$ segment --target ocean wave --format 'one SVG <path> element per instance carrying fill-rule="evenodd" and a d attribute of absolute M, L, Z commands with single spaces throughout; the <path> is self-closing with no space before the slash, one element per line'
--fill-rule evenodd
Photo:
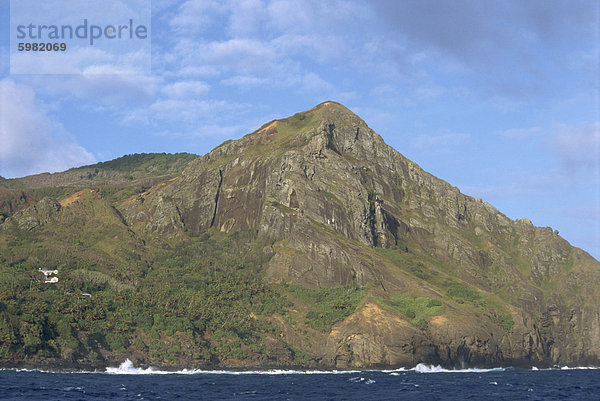
<path fill-rule="evenodd" d="M 373 379 L 361 377 L 353 377 L 348 380 L 349 382 L 358 383 L 362 383 L 367 385 L 374 384 L 377 382 Z"/>
<path fill-rule="evenodd" d="M 317 375 L 340 374 L 352 374 L 369 372 L 380 373 L 386 373 L 392 376 L 396 376 L 403 375 L 410 372 L 423 373 L 473 373 L 502 372 L 514 368 L 494 368 L 486 369 L 478 368 L 456 369 L 445 369 L 438 365 L 428 365 L 420 363 L 415 367 L 410 369 L 402 368 L 387 370 L 291 370 L 281 369 L 237 371 L 231 370 L 207 370 L 199 369 L 163 370 L 153 367 L 143 368 L 135 367 L 131 360 L 127 359 L 117 367 L 108 367 L 103 371 L 57 371 L 37 369 L 15 368 L 8 368 L 0 369 L 0 371 L 10 371 L 32 373 L 59 373 L 82 374 L 102 374 L 125 375 L 161 375 L 174 374 L 185 375 L 202 374 L 225 375 Z M 534 366 L 529 370 L 534 371 L 557 370 L 599 370 L 600 367 L 584 366 L 579 367 L 557 366 L 551 368 L 541 369 Z"/>
<path fill-rule="evenodd" d="M 565 366 L 556 366 L 549 368 L 545 368 L 541 369 L 534 366 L 530 369 L 533 371 L 542 371 L 563 370 L 600 370 L 600 367 L 586 366 L 573 367 Z"/>
<path fill-rule="evenodd" d="M 573 367 L 563 366 L 559 368 L 561 369 L 559 370 L 596 370 L 600 369 L 600 367 Z"/>
<path fill-rule="evenodd" d="M 130 360 L 126 359 L 118 368 L 108 367 L 105 372 L 109 374 L 202 374 L 248 375 L 280 375 L 303 374 L 351 374 L 369 372 L 389 373 L 391 375 L 397 375 L 408 372 L 427 373 L 472 373 L 501 372 L 506 370 L 506 368 L 500 368 L 482 369 L 478 368 L 458 369 L 445 369 L 440 366 L 428 365 L 420 363 L 415 367 L 411 369 L 402 368 L 391 370 L 370 370 L 366 371 L 356 370 L 290 370 L 278 369 L 266 370 L 244 371 L 218 370 L 186 369 L 175 371 L 169 371 L 159 370 L 153 367 L 143 368 L 136 368 Z"/>
<path fill-rule="evenodd" d="M 162 374 L 189 374 L 194 372 L 189 370 L 185 369 L 181 371 L 170 371 L 158 370 L 152 367 L 145 368 L 136 368 L 131 360 L 127 359 L 118 367 L 107 367 L 104 373 L 113 374 L 123 375 L 127 375 Z"/>
<path fill-rule="evenodd" d="M 414 368 L 409 370 L 420 373 L 476 373 L 497 372 L 501 372 L 506 370 L 508 368 L 494 368 L 484 369 L 478 368 L 456 369 L 445 369 L 438 365 L 436 366 L 420 363 Z"/>
<path fill-rule="evenodd" d="M 50 371 L 39 369 L 32 369 L 20 368 L 16 368 L 14 369 L 1 369 L 4 370 L 9 370 L 19 372 L 29 372 L 46 373 L 53 373 Z"/>
<path fill-rule="evenodd" d="M 348 371 L 336 371 L 308 370 L 304 371 L 300 370 L 291 370 L 277 369 L 267 370 L 245 371 L 215 370 L 187 369 L 172 371 L 159 370 L 153 367 L 143 368 L 136 368 L 131 360 L 127 359 L 118 367 L 109 367 L 102 373 L 112 374 L 133 375 L 152 374 L 156 375 L 163 374 L 189 374 L 242 375 L 278 375 L 301 374 L 341 374 L 358 373 L 363 372 L 358 370 Z"/>

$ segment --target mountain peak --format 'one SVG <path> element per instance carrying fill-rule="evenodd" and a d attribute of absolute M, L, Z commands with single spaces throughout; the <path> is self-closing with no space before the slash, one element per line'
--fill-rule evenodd
<path fill-rule="evenodd" d="M 340 103 L 335 101 L 328 100 L 319 104 L 308 110 L 306 111 L 309 112 L 318 110 L 325 111 L 341 111 L 346 113 L 350 113 L 354 115 L 354 113 L 349 109 L 347 107 Z"/>
<path fill-rule="evenodd" d="M 324 119 L 341 121 L 348 120 L 352 120 L 358 123 L 359 122 L 366 125 L 362 119 L 348 108 L 342 104 L 337 102 L 328 100 L 319 104 L 308 110 L 297 114 L 313 115 L 318 118 L 325 120 Z"/>
<path fill-rule="evenodd" d="M 340 103 L 333 101 L 325 101 L 309 109 L 284 118 L 273 120 L 259 128 L 256 132 L 262 132 L 268 129 L 276 128 L 280 123 L 298 131 L 306 130 L 315 127 L 313 126 L 326 120 L 330 120 L 330 122 L 348 120 L 353 120 L 358 123 L 359 122 L 366 125 L 358 116 L 349 109 Z"/>
<path fill-rule="evenodd" d="M 263 125 L 255 131 L 235 141 L 226 141 L 211 151 L 205 158 L 215 161 L 219 159 L 230 160 L 234 155 L 244 157 L 260 155 L 264 157 L 276 156 L 294 149 L 307 151 L 314 154 L 322 155 L 325 150 L 331 150 L 341 155 L 346 152 L 359 151 L 366 157 L 373 157 L 373 149 L 378 145 L 385 145 L 381 137 L 369 128 L 363 120 L 342 104 L 332 101 L 325 101 L 305 111 L 297 113 L 289 117 L 273 120 Z"/>

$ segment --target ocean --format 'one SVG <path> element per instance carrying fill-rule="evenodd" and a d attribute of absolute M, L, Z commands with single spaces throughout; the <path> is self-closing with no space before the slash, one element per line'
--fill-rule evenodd
<path fill-rule="evenodd" d="M 152 369 L 135 368 L 128 360 L 120 366 L 101 372 L 62 373 L 33 370 L 0 370 L 0 400 L 238 400 L 512 400 L 600 400 L 600 370 L 593 368 L 572 368 L 529 370 L 511 368 L 448 370 L 437 367 L 421 365 L 409 370 L 402 369 L 391 371 L 280 371 L 246 372 L 185 370 L 178 372 L 168 372 Z"/>

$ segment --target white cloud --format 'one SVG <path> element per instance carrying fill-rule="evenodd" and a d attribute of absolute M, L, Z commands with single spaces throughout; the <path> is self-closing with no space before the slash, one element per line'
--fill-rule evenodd
<path fill-rule="evenodd" d="M 358 2 L 352 2 L 340 0 L 321 1 L 315 0 L 300 1 L 292 0 L 277 0 L 269 2 L 267 7 L 269 15 L 269 23 L 274 31 L 281 32 L 301 33 L 316 32 L 322 33 L 331 32 L 356 32 L 356 25 L 346 25 L 350 22 L 355 22 L 362 21 L 367 17 L 373 16 L 370 8 Z"/>
<path fill-rule="evenodd" d="M 347 59 L 348 54 L 352 54 L 347 41 L 342 35 L 328 34 L 321 34 L 314 32 L 304 32 L 300 34 L 284 34 L 273 40 L 273 44 L 276 48 L 279 54 L 291 57 L 307 57 L 323 64 L 343 61 L 347 62 L 352 61 Z"/>
<path fill-rule="evenodd" d="M 29 87 L 20 85 L 9 79 L 5 79 L 0 82 L 0 174 L 9 177 L 13 177 L 42 172 L 55 172 L 79 165 L 93 163 L 96 159 L 86 150 L 77 144 L 64 129 L 60 123 L 52 119 L 47 113 L 43 104 L 36 100 L 34 91 Z"/>
<path fill-rule="evenodd" d="M 436 135 L 421 134 L 415 137 L 411 143 L 411 146 L 416 149 L 427 150 L 444 149 L 453 147 L 457 145 L 461 145 L 465 143 L 470 139 L 470 135 L 463 133 L 444 132 L 444 133 Z"/>
<path fill-rule="evenodd" d="M 263 2 L 259 0 L 238 0 L 230 2 L 231 17 L 229 23 L 229 31 L 232 36 L 250 36 L 256 34 L 261 31 L 261 26 L 263 26 L 267 18 L 267 10 Z"/>
<path fill-rule="evenodd" d="M 597 122 L 589 124 L 567 128 L 563 128 L 559 134 L 555 136 L 553 146 L 565 166 L 570 170 L 585 169 L 591 169 L 600 172 L 600 122 Z"/>
<path fill-rule="evenodd" d="M 212 42 L 200 49 L 207 60 L 226 66 L 235 71 L 245 72 L 259 69 L 263 66 L 275 60 L 276 56 L 276 52 L 266 43 L 261 41 L 250 39 L 232 39 L 226 41 Z"/>
<path fill-rule="evenodd" d="M 245 106 L 217 100 L 206 100 L 184 99 L 165 98 L 156 101 L 148 107 L 136 109 L 126 115 L 123 119 L 123 123 L 130 125 L 135 125 L 139 124 L 151 126 L 158 126 L 163 123 L 176 124 L 177 128 L 173 130 L 180 130 L 184 128 L 186 132 L 195 129 L 196 126 L 220 122 L 237 115 L 246 108 Z"/>
<path fill-rule="evenodd" d="M 397 42 L 406 43 L 407 49 L 396 56 L 399 68 L 405 67 L 406 59 L 414 61 L 428 70 L 450 67 L 446 72 L 458 78 L 467 78 L 475 90 L 488 98 L 492 95 L 502 99 L 517 99 L 521 101 L 534 101 L 541 95 L 560 99 L 574 87 L 589 88 L 590 78 L 597 77 L 597 52 L 593 53 L 594 63 L 588 71 L 567 66 L 582 52 L 587 53 L 597 37 L 598 15 L 597 2 L 559 0 L 550 2 L 542 0 L 487 2 L 472 0 L 449 1 L 427 0 L 412 1 L 378 0 L 369 3 L 378 15 L 378 24 L 389 31 L 386 36 Z M 425 66 L 421 62 L 423 52 L 437 56 Z"/>
<path fill-rule="evenodd" d="M 214 16 L 221 11 L 222 6 L 219 2 L 210 0 L 187 0 L 178 9 L 177 14 L 170 20 L 169 25 L 177 32 L 187 35 L 203 32 L 213 24 L 215 19 Z"/>
<path fill-rule="evenodd" d="M 164 56 L 165 68 L 190 76 L 204 76 L 228 74 L 245 75 L 256 73 L 264 74 L 273 68 L 278 57 L 274 48 L 267 42 L 245 38 L 243 39 L 235 39 L 221 40 L 209 42 L 186 39 L 179 40 L 170 53 Z"/>
<path fill-rule="evenodd" d="M 222 84 L 230 86 L 237 86 L 243 88 L 247 88 L 260 86 L 269 82 L 266 78 L 262 78 L 254 76 L 244 75 L 236 75 L 221 81 Z"/>
<path fill-rule="evenodd" d="M 577 184 L 565 173 L 556 170 L 552 170 L 542 174 L 518 172 L 513 172 L 505 177 L 496 181 L 494 185 L 459 185 L 459 187 L 464 193 L 474 197 L 478 197 L 489 200 L 510 199 L 526 196 L 550 196 L 554 196 L 562 191 L 573 191 Z"/>
<path fill-rule="evenodd" d="M 435 100 L 444 94 L 445 90 L 444 88 L 436 85 L 423 85 L 416 88 L 414 92 L 415 98 L 421 101 L 430 101 Z"/>
<path fill-rule="evenodd" d="M 126 108 L 148 104 L 158 91 L 162 82 L 162 78 L 148 75 L 122 74 L 100 74 L 93 72 L 83 74 L 58 76 L 48 75 L 33 77 L 29 80 L 43 93 L 55 97 L 67 99 L 82 99 L 88 107 L 120 111 Z M 105 72 L 113 71 L 108 66 Z M 105 69 L 101 65 L 96 69 Z"/>
<path fill-rule="evenodd" d="M 532 127 L 528 128 L 513 128 L 502 131 L 498 133 L 501 136 L 508 138 L 516 139 L 525 138 L 531 137 L 538 134 L 542 131 L 540 127 Z"/>
<path fill-rule="evenodd" d="M 326 96 L 334 90 L 334 87 L 329 83 L 313 72 L 309 72 L 300 78 L 301 88 L 303 91 L 312 92 L 316 92 L 322 94 Z"/>
<path fill-rule="evenodd" d="M 200 81 L 180 81 L 164 86 L 161 91 L 169 98 L 194 98 L 202 96 L 206 94 L 210 90 L 210 86 L 204 82 Z"/>

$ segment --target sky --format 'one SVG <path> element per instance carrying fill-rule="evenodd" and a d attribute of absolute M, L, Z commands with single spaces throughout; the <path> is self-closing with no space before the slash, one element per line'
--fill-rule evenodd
<path fill-rule="evenodd" d="M 535 225 L 556 228 L 566 240 L 600 258 L 600 1 L 487 0 L 302 0 L 191 0 L 173 1 L 111 0 L 141 3 L 129 9 L 148 10 L 151 44 L 133 57 L 106 58 L 99 45 L 84 47 L 71 54 L 78 59 L 53 66 L 77 65 L 82 68 L 59 74 L 25 74 L 12 64 L 10 0 L 0 0 L 0 175 L 7 178 L 57 171 L 140 152 L 177 152 L 206 153 L 225 140 L 240 138 L 268 121 L 308 109 L 326 100 L 339 101 L 357 114 L 389 144 L 425 169 L 470 195 L 489 202 L 512 219 L 529 217 Z M 116 20 L 128 18 L 126 8 L 106 7 L 107 2 L 94 2 L 104 14 Z M 28 16 L 33 22 L 44 14 L 34 7 Z M 62 14 L 75 11 L 62 4 Z"/>

